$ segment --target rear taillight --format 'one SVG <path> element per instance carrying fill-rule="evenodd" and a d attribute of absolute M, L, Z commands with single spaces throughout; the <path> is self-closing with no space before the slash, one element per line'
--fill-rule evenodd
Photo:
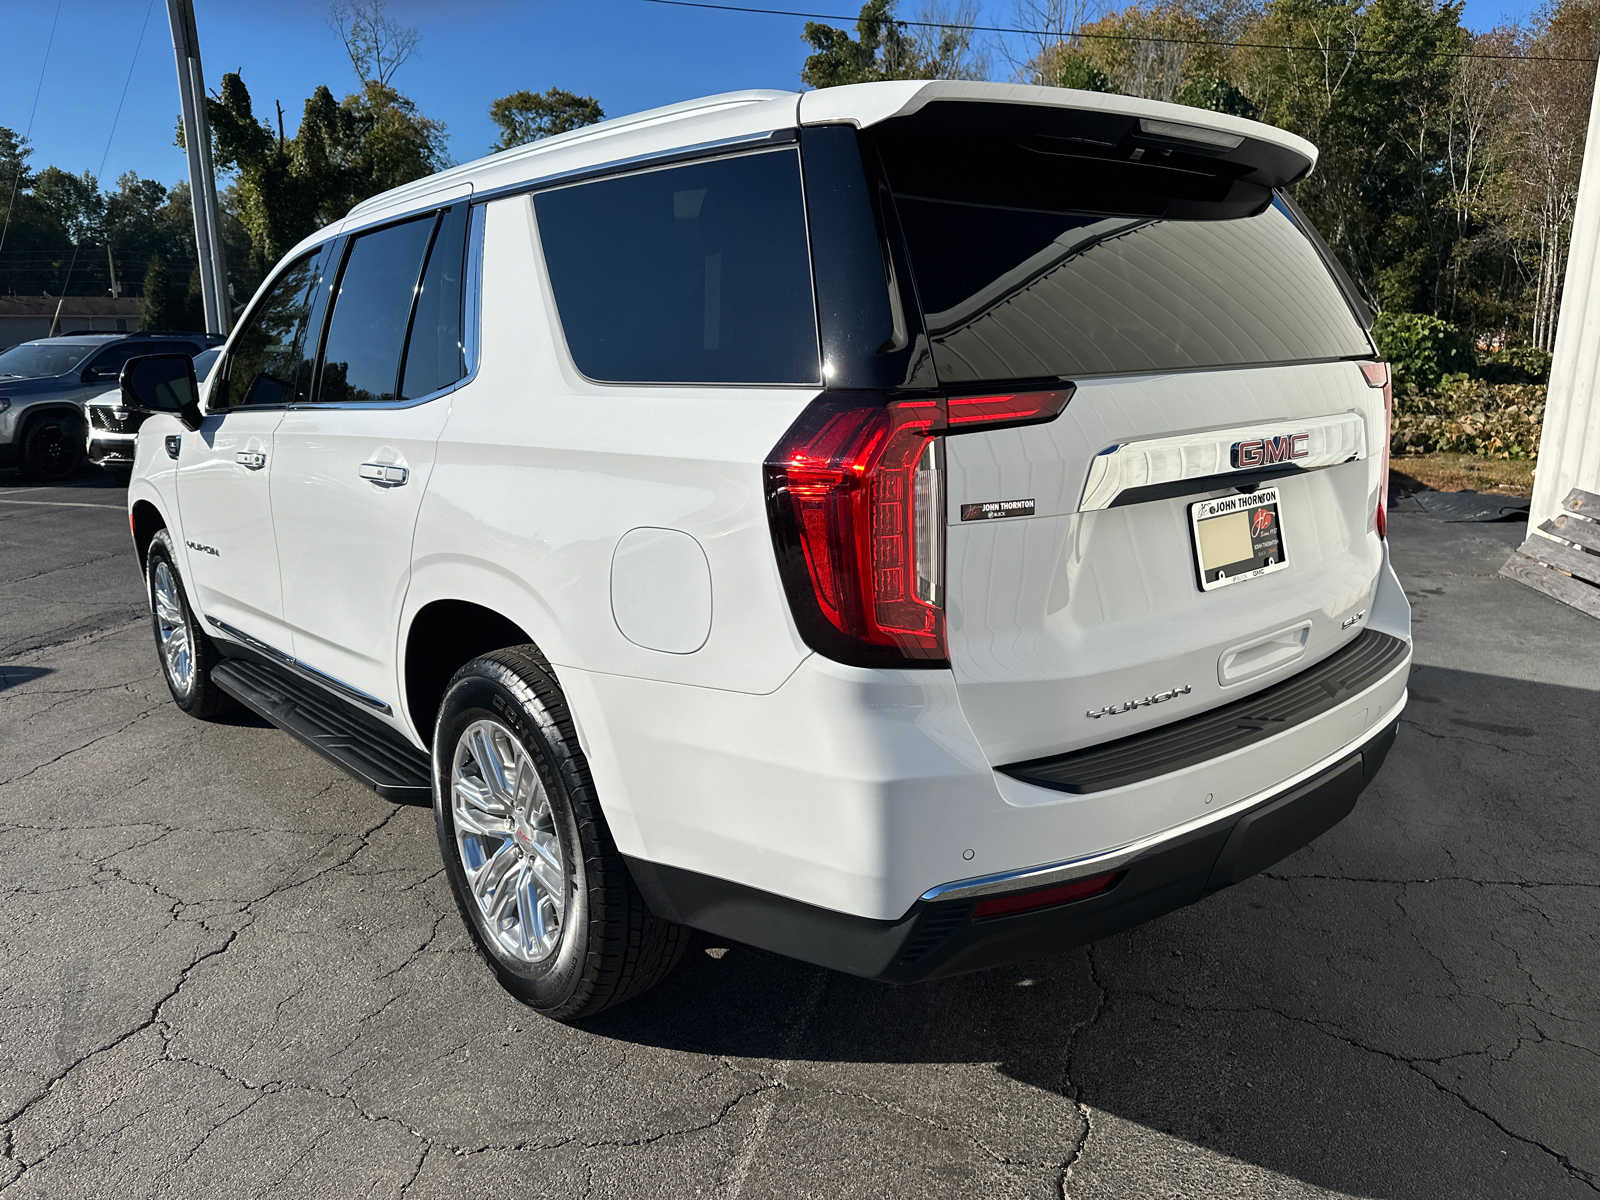
<path fill-rule="evenodd" d="M 799 631 L 812 648 L 836 660 L 859 666 L 939 666 L 945 664 L 944 563 L 945 500 L 943 435 L 1051 420 L 1073 394 L 1069 386 L 1049 391 L 962 397 L 825 394 L 808 407 L 770 455 L 765 468 L 769 509 L 781 573 Z"/>
<path fill-rule="evenodd" d="M 1392 435 L 1393 410 L 1392 374 L 1389 362 L 1364 362 L 1359 365 L 1369 387 L 1382 389 L 1384 413 L 1383 442 L 1380 479 L 1375 517 L 1375 527 L 1380 538 L 1386 538 L 1386 510 L 1389 486 L 1390 450 Z"/>

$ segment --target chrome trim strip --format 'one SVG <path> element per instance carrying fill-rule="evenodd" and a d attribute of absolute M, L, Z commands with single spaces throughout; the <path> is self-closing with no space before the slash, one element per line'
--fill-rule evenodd
<path fill-rule="evenodd" d="M 296 665 L 293 656 L 281 651 L 267 643 L 250 635 L 235 627 L 207 614 L 206 618 L 207 622 L 229 637 L 252 649 L 265 655 L 282 665 L 291 666 Z"/>
<path fill-rule="evenodd" d="M 919 898 L 924 901 L 968 899 L 1071 882 L 1078 879 L 1113 872 L 1138 857 L 1215 824 L 1225 822 L 1280 795 L 1359 750 L 1395 721 L 1405 708 L 1408 698 L 1408 690 L 1382 722 L 1357 742 L 1350 743 L 1289 778 L 1242 799 L 1225 808 L 1117 848 L 1076 859 L 951 882 L 930 889 Z M 1396 672 L 1410 669 L 1411 655 L 1404 662 L 1361 695 L 1385 684 Z"/>
<path fill-rule="evenodd" d="M 521 181 L 474 193 L 472 199 L 475 204 L 635 170 L 669 165 L 734 151 L 786 144 L 798 141 L 798 129 L 786 128 L 750 135 L 744 135 L 638 155 Z"/>
<path fill-rule="evenodd" d="M 208 614 L 206 620 L 223 634 L 279 664 L 291 668 L 316 683 L 347 698 L 387 715 L 393 715 L 389 704 L 309 665 L 298 659 Z"/>
<path fill-rule="evenodd" d="M 387 703 L 301 661 L 295 658 L 293 665 L 298 671 L 329 689 L 386 715 L 392 715 L 391 707 Z"/>
<path fill-rule="evenodd" d="M 1230 452 L 1235 442 L 1300 434 L 1307 435 L 1307 455 L 1280 465 L 1310 470 L 1367 458 L 1366 424 L 1360 412 L 1346 412 L 1305 420 L 1241 426 L 1112 444 L 1092 459 L 1079 508 L 1082 513 L 1110 508 L 1122 493 L 1140 488 L 1235 474 L 1247 479 L 1250 469 L 1233 467 Z"/>

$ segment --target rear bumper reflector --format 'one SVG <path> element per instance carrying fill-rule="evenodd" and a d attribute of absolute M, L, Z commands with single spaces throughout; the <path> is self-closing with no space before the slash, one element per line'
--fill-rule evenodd
<path fill-rule="evenodd" d="M 1125 786 L 1183 769 L 1262 741 L 1326 713 L 1384 678 L 1409 659 L 1410 646 L 1403 640 L 1369 628 L 1341 650 L 1300 673 L 1238 701 L 1153 729 L 1069 753 L 997 767 L 1000 772 L 1027 783 L 1077 795 Z"/>

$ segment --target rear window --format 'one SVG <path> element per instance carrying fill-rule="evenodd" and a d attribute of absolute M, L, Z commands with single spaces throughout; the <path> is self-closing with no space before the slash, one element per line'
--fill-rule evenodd
<path fill-rule="evenodd" d="M 1055 208 L 1037 185 L 1009 192 L 1004 179 L 986 182 L 977 196 L 969 174 L 958 197 L 896 192 L 895 199 L 939 377 L 944 383 L 1182 370 L 1363 356 L 1372 353 L 1365 334 L 1316 250 L 1279 200 L 1257 215 L 1215 220 L 1073 210 L 1070 194 Z"/>
<path fill-rule="evenodd" d="M 798 157 L 792 150 L 710 161 L 578 184 L 536 194 L 534 200 L 541 242 L 568 347 L 579 370 L 593 381 L 633 383 L 817 384 L 820 380 L 817 331 Z"/>

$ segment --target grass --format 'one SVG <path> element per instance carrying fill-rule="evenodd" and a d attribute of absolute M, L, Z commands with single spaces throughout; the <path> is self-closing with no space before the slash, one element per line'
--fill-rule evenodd
<path fill-rule="evenodd" d="M 1427 488 L 1440 491 L 1474 491 L 1528 497 L 1532 494 L 1535 464 L 1529 460 L 1506 460 L 1486 458 L 1464 453 L 1435 452 L 1421 455 L 1396 456 L 1391 461 L 1391 487 L 1405 495 Z"/>

